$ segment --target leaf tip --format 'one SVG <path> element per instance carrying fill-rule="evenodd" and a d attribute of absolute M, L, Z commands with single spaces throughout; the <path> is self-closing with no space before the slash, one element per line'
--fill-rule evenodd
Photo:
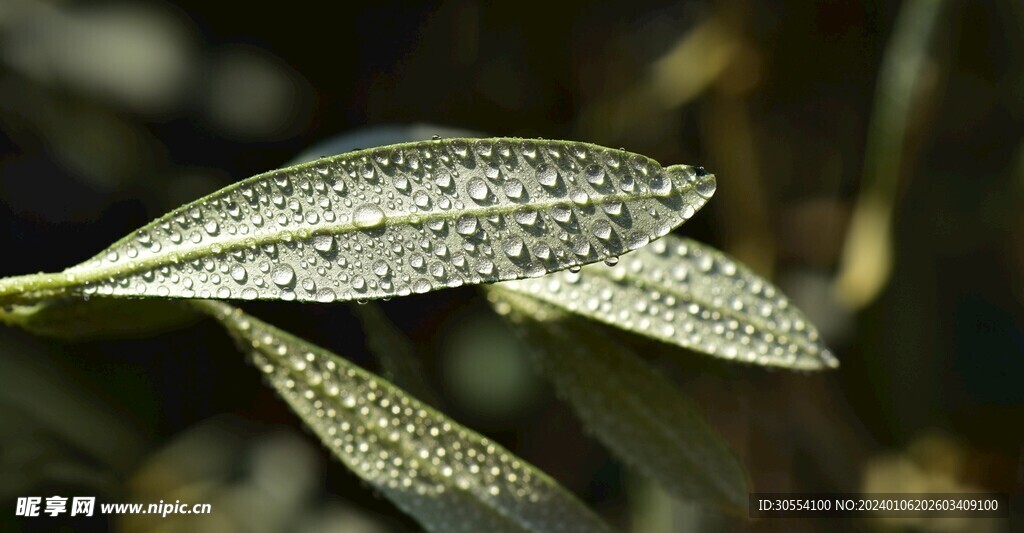
<path fill-rule="evenodd" d="M 701 166 L 693 166 L 682 164 L 667 166 L 665 170 L 668 174 L 693 186 L 696 191 L 705 201 L 711 198 L 714 194 L 717 188 L 717 180 L 715 175 L 711 173 Z"/>

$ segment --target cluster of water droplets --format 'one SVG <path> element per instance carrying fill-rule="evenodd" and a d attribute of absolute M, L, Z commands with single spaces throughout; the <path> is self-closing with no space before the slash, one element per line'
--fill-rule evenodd
<path fill-rule="evenodd" d="M 529 277 L 618 256 L 665 234 L 691 216 L 714 193 L 714 179 L 701 169 L 682 165 L 665 168 L 643 156 L 583 143 L 513 139 L 452 139 L 428 141 L 355 152 L 256 176 L 168 214 L 65 274 L 82 279 L 87 294 L 321 301 L 364 299 L 420 293 L 447 287 Z"/>
<path fill-rule="evenodd" d="M 585 267 L 579 272 L 564 272 L 541 279 L 512 281 L 499 287 L 529 295 L 577 313 L 638 333 L 719 357 L 764 365 L 811 369 L 838 366 L 838 361 L 823 344 L 817 331 L 777 288 L 724 254 L 691 240 L 667 236 L 624 258 L 614 267 Z"/>
<path fill-rule="evenodd" d="M 601 523 L 575 499 L 529 465 L 487 439 L 455 423 L 381 379 L 316 346 L 283 333 L 222 303 L 209 303 L 218 317 L 251 353 L 252 361 L 265 375 L 270 383 L 340 459 L 355 473 L 381 491 L 432 531 L 480 531 L 491 527 L 504 531 L 512 521 L 526 530 L 602 531 Z"/>

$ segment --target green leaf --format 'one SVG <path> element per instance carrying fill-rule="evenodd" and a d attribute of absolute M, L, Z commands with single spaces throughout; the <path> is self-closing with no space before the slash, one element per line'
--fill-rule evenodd
<path fill-rule="evenodd" d="M 172 330 L 188 324 L 199 317 L 191 307 L 175 302 L 157 300 L 94 298 L 87 300 L 68 298 L 60 298 L 27 305 L 16 305 L 6 309 L 0 309 L 0 322 L 21 327 L 34 334 L 73 340 L 116 338 L 139 338 Z"/>
<path fill-rule="evenodd" d="M 579 273 L 564 272 L 540 279 L 521 280 L 493 285 L 490 290 L 518 292 L 555 305 L 566 310 L 645 336 L 722 358 L 763 365 L 813 370 L 838 367 L 838 361 L 823 344 L 817 331 L 776 287 L 721 252 L 692 240 L 668 236 L 625 257 L 615 266 L 597 265 L 585 267 Z"/>
<path fill-rule="evenodd" d="M 367 337 L 368 348 L 379 360 L 384 371 L 385 377 L 421 401 L 433 406 L 440 406 L 439 401 L 425 378 L 425 371 L 410 340 L 387 317 L 377 304 L 367 302 L 363 304 L 351 306 L 352 311 L 361 322 Z"/>
<path fill-rule="evenodd" d="M 715 179 L 700 168 L 678 165 L 665 168 L 647 157 L 585 143 L 496 138 L 435 140 L 361 150 L 255 176 L 182 207 L 138 230 L 88 261 L 59 274 L 44 274 L 0 280 L 0 304 L 43 299 L 72 290 L 86 295 L 236 299 L 271 299 L 325 302 L 392 297 L 464 285 L 532 277 L 617 256 L 665 234 L 692 216 L 714 192 Z"/>
<path fill-rule="evenodd" d="M 327 351 L 262 322 L 226 304 L 209 301 L 198 305 L 220 321 L 233 335 L 278 392 L 345 465 L 431 531 L 608 531 L 608 527 L 578 500 L 543 473 L 501 447 L 416 400 L 388 382 Z"/>
<path fill-rule="evenodd" d="M 605 334 L 595 325 L 538 300 L 511 292 L 493 292 L 489 297 L 496 310 L 510 320 L 533 348 L 539 368 L 590 431 L 619 457 L 681 499 L 699 501 L 736 512 L 746 510 L 748 489 L 745 471 L 721 437 L 708 426 L 698 407 L 674 385 L 629 349 Z"/>

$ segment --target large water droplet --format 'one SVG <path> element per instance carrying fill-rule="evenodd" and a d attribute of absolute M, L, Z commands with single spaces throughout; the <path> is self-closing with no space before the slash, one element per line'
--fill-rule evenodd
<path fill-rule="evenodd" d="M 672 189 L 672 182 L 666 174 L 663 173 L 659 173 L 651 179 L 650 186 L 651 193 L 661 196 L 665 196 L 671 193 Z"/>
<path fill-rule="evenodd" d="M 509 198 L 515 200 L 519 199 L 523 197 L 524 189 L 522 182 L 516 179 L 510 179 L 504 183 L 503 188 L 505 195 Z"/>
<path fill-rule="evenodd" d="M 714 175 L 706 173 L 702 167 L 698 167 L 697 176 L 698 176 L 698 180 L 696 188 L 698 194 L 705 198 L 710 198 L 714 193 L 717 187 Z"/>
<path fill-rule="evenodd" d="M 283 264 L 275 266 L 271 273 L 271 280 L 277 285 L 281 287 L 289 286 L 295 280 L 295 274 L 293 269 L 288 265 Z"/>
<path fill-rule="evenodd" d="M 506 239 L 503 244 L 503 249 L 506 255 L 512 258 L 518 258 L 522 256 L 524 251 L 525 245 L 524 240 L 518 236 L 513 236 Z"/>
<path fill-rule="evenodd" d="M 536 172 L 536 180 L 542 185 L 546 187 L 555 187 L 558 182 L 558 173 L 554 168 L 546 164 L 544 164 L 539 166 Z"/>
<path fill-rule="evenodd" d="M 430 291 L 431 287 L 430 282 L 425 279 L 420 278 L 413 281 L 411 288 L 413 292 L 420 294 L 425 293 Z"/>
<path fill-rule="evenodd" d="M 331 252 L 334 246 L 334 238 L 332 235 L 324 234 L 316 234 L 313 239 L 313 245 L 314 249 L 322 253 L 327 253 Z"/>
<path fill-rule="evenodd" d="M 591 250 L 590 242 L 582 238 L 578 238 L 571 244 L 572 252 L 579 256 L 584 257 L 590 254 Z"/>
<path fill-rule="evenodd" d="M 532 226 L 536 224 L 538 219 L 538 213 L 533 210 L 522 210 L 515 212 L 514 217 L 516 222 L 524 226 Z"/>
<path fill-rule="evenodd" d="M 377 226 L 381 224 L 385 217 L 383 210 L 379 207 L 371 204 L 362 204 L 356 208 L 353 217 L 353 222 L 356 227 L 367 228 Z"/>
<path fill-rule="evenodd" d="M 490 275 L 494 270 L 494 263 L 488 259 L 485 258 L 480 260 L 477 264 L 476 267 L 477 272 L 484 275 Z"/>
<path fill-rule="evenodd" d="M 551 208 L 552 217 L 557 221 L 561 223 L 565 223 L 569 222 L 572 218 L 572 210 L 568 206 L 564 205 L 557 205 Z"/>
<path fill-rule="evenodd" d="M 470 197 L 477 202 L 484 202 L 490 195 L 490 190 L 482 178 L 472 178 L 467 185 L 467 190 Z"/>
<path fill-rule="evenodd" d="M 630 250 L 635 250 L 642 247 L 647 245 L 650 241 L 650 239 L 648 235 L 638 232 L 634 232 L 630 234 L 628 239 L 627 244 Z"/>
<path fill-rule="evenodd" d="M 477 221 L 474 217 L 466 216 L 461 216 L 456 223 L 456 231 L 460 234 L 466 236 L 474 234 L 477 228 Z"/>
<path fill-rule="evenodd" d="M 451 186 L 452 182 L 452 177 L 450 173 L 446 172 L 441 172 L 436 174 L 434 180 L 436 185 L 441 188 L 445 189 Z"/>

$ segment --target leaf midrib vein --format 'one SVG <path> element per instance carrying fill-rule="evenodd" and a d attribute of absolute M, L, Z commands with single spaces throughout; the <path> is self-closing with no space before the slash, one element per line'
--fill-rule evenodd
<path fill-rule="evenodd" d="M 251 236 L 236 236 L 188 247 L 184 250 L 178 246 L 165 248 L 156 254 L 146 258 L 98 268 L 92 265 L 92 261 L 101 260 L 106 252 L 122 244 L 123 240 L 108 248 L 90 260 L 67 269 L 63 273 L 76 275 L 76 281 L 67 284 L 72 287 L 109 278 L 143 272 L 172 263 L 180 263 L 214 254 L 220 255 L 244 248 L 258 247 L 265 244 L 284 242 L 284 236 L 306 240 L 318 234 L 343 235 L 356 231 L 425 223 L 435 220 L 454 220 L 463 216 L 480 217 L 509 214 L 522 210 L 549 210 L 558 205 L 593 205 L 598 206 L 617 202 L 628 203 L 665 196 L 647 192 L 639 194 L 614 194 L 604 195 L 582 204 L 563 199 L 523 204 L 501 204 L 458 211 L 435 211 L 426 215 L 405 214 L 385 215 L 384 220 L 378 225 L 362 227 L 350 222 L 340 222 L 325 224 L 309 229 L 291 229 L 268 232 Z M 162 218 L 143 227 L 138 231 L 146 230 L 162 220 Z M 212 252 L 215 246 L 220 246 L 220 252 Z M 677 186 L 672 194 L 681 194 Z M 170 260 L 177 254 L 177 261 Z"/>

